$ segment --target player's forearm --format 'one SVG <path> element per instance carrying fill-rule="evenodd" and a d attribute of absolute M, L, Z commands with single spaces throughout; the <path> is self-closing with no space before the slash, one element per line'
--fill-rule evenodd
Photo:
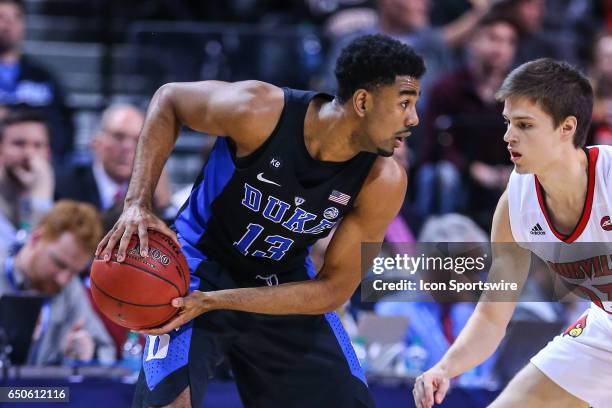
<path fill-rule="evenodd" d="M 240 288 L 223 290 L 205 293 L 202 300 L 207 304 L 206 309 L 223 309 L 276 315 L 299 314 L 322 314 L 337 309 L 351 296 L 344 291 L 338 291 L 328 281 L 315 280 L 289 283 L 268 287 Z"/>
<path fill-rule="evenodd" d="M 150 206 L 155 189 L 165 163 L 172 150 L 181 125 L 174 109 L 171 84 L 161 86 L 152 98 L 138 143 L 132 175 L 126 198 L 127 205 L 132 203 L 146 206 Z"/>
<path fill-rule="evenodd" d="M 507 322 L 502 322 L 476 310 L 473 314 L 457 339 L 437 365 L 440 368 L 444 369 L 450 378 L 454 377 L 480 364 L 490 356 L 495 351 L 505 334 Z"/>

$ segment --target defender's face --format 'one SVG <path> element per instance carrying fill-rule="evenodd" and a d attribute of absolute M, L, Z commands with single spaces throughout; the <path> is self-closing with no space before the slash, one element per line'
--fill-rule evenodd
<path fill-rule="evenodd" d="M 369 138 L 370 146 L 369 150 L 382 156 L 389 157 L 393 155 L 395 149 L 400 147 L 405 143 L 405 139 L 411 134 L 410 128 L 417 125 L 419 121 L 416 109 L 416 103 L 420 94 L 420 83 L 418 79 L 408 76 L 398 76 L 394 84 L 381 87 L 372 93 L 372 106 L 367 114 L 365 131 Z"/>
<path fill-rule="evenodd" d="M 503 139 L 507 143 L 510 159 L 515 164 L 515 170 L 520 174 L 532 173 L 539 174 L 557 157 L 563 142 L 560 135 L 559 127 L 555 129 L 550 115 L 543 111 L 539 105 L 528 98 L 522 97 L 512 97 L 505 101 L 503 115 L 507 125 L 507 129 Z"/>

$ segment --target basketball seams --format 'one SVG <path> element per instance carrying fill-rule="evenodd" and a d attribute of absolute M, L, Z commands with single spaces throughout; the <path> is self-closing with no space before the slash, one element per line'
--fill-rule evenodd
<path fill-rule="evenodd" d="M 176 289 L 179 298 L 183 296 L 180 291 L 180 290 L 176 284 L 170 280 L 151 271 L 150 271 L 139 265 L 128 261 L 129 258 L 126 258 L 124 262 L 119 263 L 121 265 L 127 265 L 153 276 L 154 276 L 164 281 L 172 286 Z M 113 262 L 117 263 L 116 261 L 110 261 Z"/>
<path fill-rule="evenodd" d="M 93 286 L 103 294 L 108 297 L 114 300 L 131 306 L 142 307 L 167 307 L 172 305 L 170 303 L 162 304 L 144 304 L 134 303 L 121 299 L 110 294 L 96 284 L 94 280 L 92 280 L 91 283 Z"/>

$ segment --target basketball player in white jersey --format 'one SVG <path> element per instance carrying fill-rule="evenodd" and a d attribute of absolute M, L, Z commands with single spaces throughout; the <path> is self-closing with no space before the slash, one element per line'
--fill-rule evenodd
<path fill-rule="evenodd" d="M 588 80 L 570 65 L 549 59 L 540 59 L 522 65 L 509 74 L 496 96 L 505 102 L 503 114 L 508 126 L 504 139 L 515 167 L 506 190 L 500 199 L 494 215 L 492 228 L 493 262 L 490 272 L 493 276 L 505 273 L 516 281 L 524 282 L 529 269 L 531 253 L 543 259 L 567 284 L 592 299 L 591 307 L 576 324 L 555 338 L 520 371 L 490 407 L 550 408 L 589 407 L 612 407 L 612 269 L 612 146 L 583 147 L 592 114 L 593 93 Z M 453 345 L 439 362 L 416 380 L 413 395 L 418 408 L 427 408 L 442 402 L 449 387 L 449 380 L 481 363 L 493 353 L 502 339 L 517 302 L 488 302 L 481 299 L 474 313 Z"/>

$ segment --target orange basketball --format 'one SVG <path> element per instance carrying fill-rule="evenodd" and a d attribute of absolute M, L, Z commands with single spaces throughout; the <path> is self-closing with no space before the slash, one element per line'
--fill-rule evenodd
<path fill-rule="evenodd" d="M 124 261 L 120 264 L 116 260 L 118 244 L 113 251 L 110 261 L 106 262 L 100 257 L 95 258 L 92 266 L 90 278 L 92 296 L 97 306 L 109 319 L 122 326 L 137 330 L 160 326 L 176 314 L 179 310 L 171 305 L 171 299 L 187 295 L 189 287 L 190 277 L 187 263 L 179 247 L 168 236 L 153 230 L 148 230 L 149 252 L 146 258 L 141 257 L 138 237 L 134 234 L 129 243 Z"/>

